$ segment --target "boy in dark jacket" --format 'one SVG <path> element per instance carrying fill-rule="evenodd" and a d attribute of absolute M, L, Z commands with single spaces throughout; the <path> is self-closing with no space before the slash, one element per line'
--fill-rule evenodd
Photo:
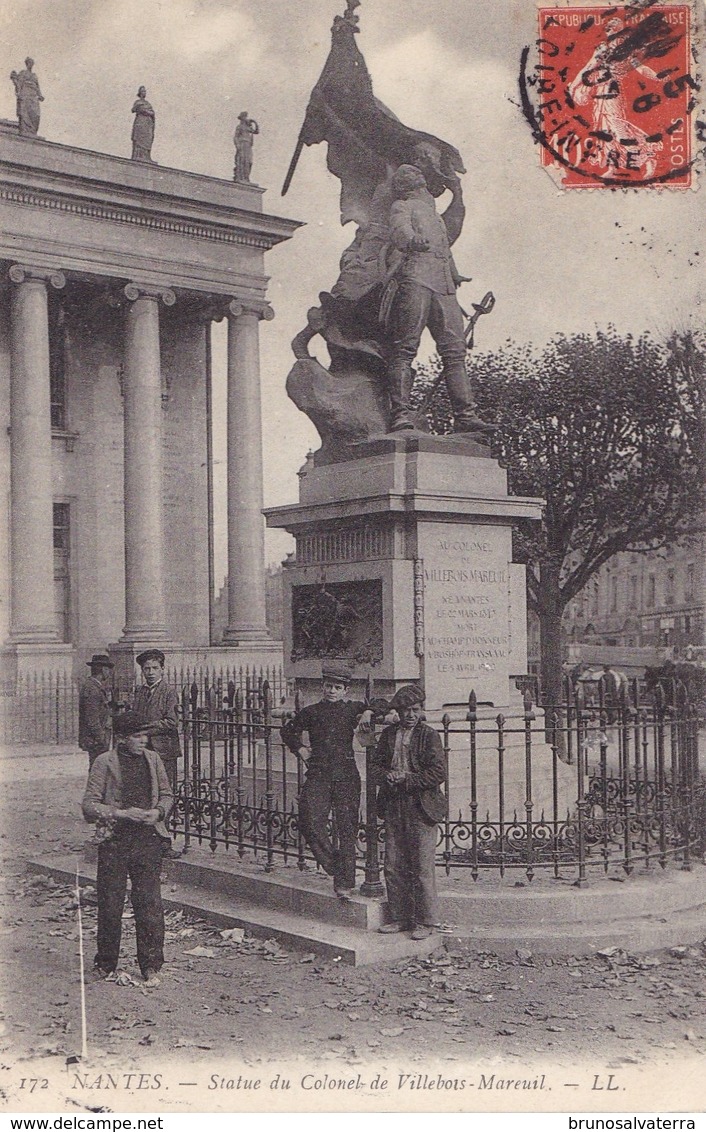
<path fill-rule="evenodd" d="M 437 839 L 437 824 L 446 815 L 446 799 L 440 788 L 446 777 L 446 762 L 440 738 L 435 730 L 422 721 L 424 693 L 417 685 L 407 685 L 399 689 L 390 704 L 399 714 L 399 723 L 385 728 L 380 737 L 374 759 L 373 779 L 380 788 L 378 795 L 378 815 L 384 818 L 386 835 L 384 870 L 391 921 L 378 929 L 383 933 L 394 933 L 411 929 L 413 939 L 422 940 L 433 934 L 439 917 L 435 875 L 435 855 Z"/>
<path fill-rule="evenodd" d="M 286 746 L 306 763 L 306 780 L 300 796 L 298 809 L 300 830 L 318 863 L 327 874 L 332 876 L 336 893 L 344 897 L 352 894 L 355 888 L 355 849 L 358 830 L 361 784 L 353 749 L 353 735 L 359 723 L 369 724 L 372 713 L 363 701 L 347 701 L 346 696 L 351 679 L 351 670 L 347 662 L 323 663 L 322 670 L 323 698 L 306 707 L 282 727 L 282 739 Z M 334 811 L 339 845 L 335 850 L 327 829 L 329 814 Z M 309 739 L 309 746 L 302 744 L 305 731 Z"/>

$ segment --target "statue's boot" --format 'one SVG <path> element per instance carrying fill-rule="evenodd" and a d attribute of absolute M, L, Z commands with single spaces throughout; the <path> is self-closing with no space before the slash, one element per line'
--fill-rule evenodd
<path fill-rule="evenodd" d="M 387 375 L 391 414 L 389 432 L 396 432 L 406 430 L 413 430 L 416 426 L 409 405 L 413 381 L 411 362 L 404 359 L 395 359 L 388 366 L 388 371 Z"/>
<path fill-rule="evenodd" d="M 474 433 L 482 433 L 490 435 L 497 430 L 497 425 L 491 424 L 482 419 L 475 411 L 475 406 L 470 406 L 455 417 L 453 430 L 455 434 Z"/>

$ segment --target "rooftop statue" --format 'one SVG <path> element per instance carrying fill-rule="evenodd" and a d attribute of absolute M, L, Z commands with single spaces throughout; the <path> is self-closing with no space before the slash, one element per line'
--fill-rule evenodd
<path fill-rule="evenodd" d="M 242 111 L 238 117 L 239 121 L 234 134 L 235 153 L 234 180 L 239 183 L 250 183 L 250 175 L 252 168 L 253 158 L 254 136 L 260 133 L 257 121 L 249 117 L 247 111 Z"/>
<path fill-rule="evenodd" d="M 132 131 L 132 160 L 147 162 L 153 162 L 151 151 L 154 138 L 155 126 L 155 113 L 153 108 L 146 98 L 146 88 L 142 85 L 138 91 L 137 98 L 132 107 L 132 112 L 135 116 Z"/>
<path fill-rule="evenodd" d="M 33 72 L 34 60 L 29 56 L 25 61 L 25 69 L 19 72 L 13 70 L 10 76 L 15 88 L 17 103 L 17 114 L 20 136 L 32 137 L 37 135 L 40 122 L 40 104 L 44 99 L 40 89 L 38 78 Z"/>
<path fill-rule="evenodd" d="M 297 361 L 287 380 L 288 394 L 317 426 L 325 448 L 363 440 L 374 434 L 412 429 L 418 425 L 410 411 L 412 367 L 424 328 L 428 327 L 437 345 L 455 417 L 454 430 L 482 437 L 493 429 L 477 415 L 465 362 L 473 321 L 491 306 L 474 304 L 476 314 L 467 327 L 455 291 L 464 278 L 457 271 L 450 250 L 462 231 L 465 213 L 460 175 L 465 172 L 460 154 L 452 145 L 430 134 L 407 127 L 374 96 L 370 76 L 355 38 L 359 31 L 358 0 L 349 0 L 345 15 L 334 18 L 331 52 L 312 94 L 282 193 L 287 192 L 304 146 L 327 142 L 327 168 L 341 180 L 341 223 L 356 222 L 356 236 L 341 258 L 339 278 L 330 291 L 319 294 L 320 306 L 310 309 L 307 325 L 292 342 Z M 328 370 L 308 354 L 308 344 L 317 333 L 326 340 L 331 361 Z M 451 200 L 441 216 L 436 210 L 436 200 L 449 192 Z"/>

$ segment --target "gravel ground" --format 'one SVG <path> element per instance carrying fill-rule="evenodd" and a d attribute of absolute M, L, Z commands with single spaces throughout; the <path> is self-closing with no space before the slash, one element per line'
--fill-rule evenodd
<path fill-rule="evenodd" d="M 547 1092 L 572 1088 L 577 1077 L 598 1108 L 613 1099 L 601 1090 L 623 1079 L 649 1081 L 657 1071 L 672 1082 L 706 1055 L 706 948 L 691 945 L 640 957 L 613 948 L 590 958 L 544 956 L 521 950 L 511 959 L 475 951 L 448 950 L 444 942 L 431 958 L 356 969 L 281 948 L 275 941 L 252 940 L 239 931 L 224 932 L 177 911 L 167 914 L 167 962 L 159 988 L 144 988 L 134 961 L 134 928 L 129 904 L 124 917 L 123 960 L 118 981 L 86 980 L 88 1058 L 66 1067 L 66 1062 L 81 1053 L 81 1015 L 76 891 L 25 870 L 25 858 L 39 853 L 80 851 L 88 834 L 76 811 L 83 782 L 76 759 L 4 760 L 0 868 L 3 1018 L 0 1045 L 6 1105 L 14 1111 L 33 1111 L 53 1097 L 59 1066 L 65 1103 L 87 1106 L 87 1088 L 102 1073 L 161 1073 L 164 1080 L 187 1075 L 194 1084 L 175 1081 L 168 1099 L 161 1083 L 148 1098 L 168 1108 L 191 1105 L 184 1090 L 197 1086 L 204 1107 L 234 1109 L 256 1102 L 242 1082 L 259 1078 L 267 1088 L 279 1066 L 295 1063 L 319 1075 L 326 1072 L 371 1086 L 373 1067 L 404 1066 L 410 1080 L 392 1082 L 398 1099 L 410 1094 L 415 1105 L 431 1086 L 413 1075 L 433 1069 L 449 1080 L 464 1081 L 463 1093 L 503 1091 L 498 1080 L 540 1080 L 542 1067 L 552 1066 L 551 1084 L 535 1085 L 548 1107 Z M 96 893 L 89 887 L 81 892 L 87 970 L 92 964 Z M 90 1092 L 90 1105 L 147 1104 L 132 1083 L 106 1103 L 101 1084 Z M 45 1095 L 28 1093 L 30 1078 L 50 1081 Z M 459 1106 L 458 1089 L 444 1086 Z"/>

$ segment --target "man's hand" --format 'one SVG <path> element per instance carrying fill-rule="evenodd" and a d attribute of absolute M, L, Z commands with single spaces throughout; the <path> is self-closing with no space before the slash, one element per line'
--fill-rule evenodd
<path fill-rule="evenodd" d="M 130 807 L 120 810 L 116 810 L 115 817 L 125 820 L 131 821 L 142 824 L 156 824 L 159 819 L 159 813 L 158 809 L 146 809 L 138 807 Z"/>
<path fill-rule="evenodd" d="M 302 745 L 298 750 L 298 756 L 303 760 L 301 761 L 307 762 L 310 756 L 311 752 L 309 747 Z"/>
<path fill-rule="evenodd" d="M 387 784 L 392 786 L 401 784 L 406 780 L 406 772 L 399 770 L 392 770 L 387 773 L 386 778 Z"/>

